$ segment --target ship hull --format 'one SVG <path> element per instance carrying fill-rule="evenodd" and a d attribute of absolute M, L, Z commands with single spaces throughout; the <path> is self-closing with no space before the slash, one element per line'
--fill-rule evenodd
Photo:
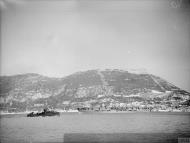
<path fill-rule="evenodd" d="M 43 112 L 34 114 L 33 112 L 28 114 L 27 113 L 27 117 L 36 117 L 43 116 L 41 117 L 50 116 L 60 116 L 60 113 L 58 112 L 53 111 L 49 111 L 45 113 Z"/>

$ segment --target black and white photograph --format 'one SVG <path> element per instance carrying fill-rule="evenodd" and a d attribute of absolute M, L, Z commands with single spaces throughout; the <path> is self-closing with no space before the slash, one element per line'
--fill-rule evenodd
<path fill-rule="evenodd" d="M 190 143 L 190 0 L 0 0 L 0 143 Z"/>

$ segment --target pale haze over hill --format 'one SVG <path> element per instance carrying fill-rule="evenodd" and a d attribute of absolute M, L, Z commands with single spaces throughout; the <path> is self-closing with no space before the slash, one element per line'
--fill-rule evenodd
<path fill-rule="evenodd" d="M 157 75 L 163 78 L 177 86 L 190 92 L 190 41 L 190 4 L 188 0 L 182 0 L 178 1 L 166 0 L 159 1 L 155 0 L 146 0 L 142 1 L 138 0 L 132 1 L 95 0 L 61 1 L 44 1 L 6 0 L 0 1 L 1 15 L 1 75 L 11 75 L 29 73 L 38 73 L 44 75 L 55 77 L 62 77 L 80 71 L 91 69 L 104 69 L 108 68 L 115 69 L 145 69 L 150 73 Z"/>

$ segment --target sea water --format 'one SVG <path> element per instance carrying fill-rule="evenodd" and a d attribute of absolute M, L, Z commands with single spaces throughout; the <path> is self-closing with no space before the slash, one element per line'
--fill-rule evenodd
<path fill-rule="evenodd" d="M 190 113 L 150 113 L 145 113 L 84 113 L 64 113 L 59 116 L 47 117 L 26 117 L 26 115 L 1 115 L 0 124 L 1 122 L 0 131 L 0 141 L 2 142 L 140 142 L 178 142 L 178 138 L 190 138 Z"/>

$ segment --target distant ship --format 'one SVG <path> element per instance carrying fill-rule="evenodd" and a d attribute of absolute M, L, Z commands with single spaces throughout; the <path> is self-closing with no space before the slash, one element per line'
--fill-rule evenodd
<path fill-rule="evenodd" d="M 27 117 L 34 117 L 43 116 L 41 117 L 50 116 L 60 116 L 60 113 L 55 111 L 49 111 L 48 109 L 44 109 L 43 112 L 39 113 L 36 113 L 32 112 L 28 114 L 27 113 Z"/>

